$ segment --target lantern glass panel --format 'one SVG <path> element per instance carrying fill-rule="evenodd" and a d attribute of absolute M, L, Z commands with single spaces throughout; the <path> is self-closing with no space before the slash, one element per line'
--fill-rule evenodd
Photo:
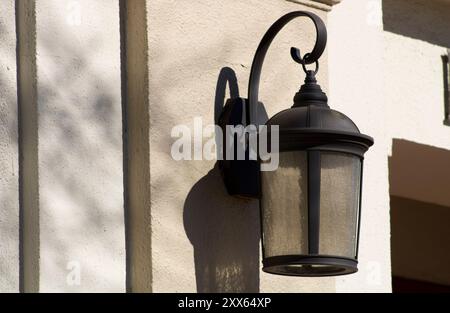
<path fill-rule="evenodd" d="M 279 166 L 277 170 L 273 171 L 261 171 L 262 187 L 262 195 L 261 204 L 263 224 L 263 236 L 264 256 L 268 257 L 284 255 L 297 255 L 308 254 L 308 202 L 307 153 L 304 151 L 296 151 L 292 152 L 279 152 Z"/>
<path fill-rule="evenodd" d="M 324 255 L 331 255 L 352 258 L 356 257 L 359 206 L 361 175 L 361 159 L 354 155 L 330 152 L 321 152 L 320 215 L 319 246 L 319 254 Z"/>

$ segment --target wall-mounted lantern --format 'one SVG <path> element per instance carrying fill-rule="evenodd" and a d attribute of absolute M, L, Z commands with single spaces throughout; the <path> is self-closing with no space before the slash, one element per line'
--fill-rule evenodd
<path fill-rule="evenodd" d="M 263 264 L 263 270 L 269 273 L 296 276 L 327 276 L 349 274 L 357 271 L 357 265 L 361 203 L 362 171 L 364 154 L 373 143 L 373 139 L 360 133 L 356 125 L 345 115 L 329 108 L 326 95 L 322 91 L 315 78 L 318 68 L 318 60 L 325 48 L 327 35 L 324 23 L 318 16 L 310 12 L 296 11 L 283 16 L 271 26 L 263 38 L 256 52 L 253 62 L 249 82 L 248 99 L 230 99 L 225 106 L 219 122 L 225 133 L 225 125 L 250 124 L 256 120 L 259 83 L 263 61 L 270 44 L 278 32 L 292 19 L 302 16 L 309 17 L 314 23 L 318 34 L 313 51 L 301 57 L 299 49 L 291 48 L 291 54 L 294 60 L 301 64 L 306 74 L 305 83 L 295 96 L 293 106 L 275 115 L 267 121 L 266 126 L 279 125 L 279 167 L 274 171 L 260 171 L 261 160 L 251 160 L 247 151 L 245 160 L 234 160 L 227 158 L 219 163 L 228 192 L 232 195 L 237 196 L 256 198 L 260 199 Z M 307 64 L 315 64 L 315 71 L 305 69 Z"/>

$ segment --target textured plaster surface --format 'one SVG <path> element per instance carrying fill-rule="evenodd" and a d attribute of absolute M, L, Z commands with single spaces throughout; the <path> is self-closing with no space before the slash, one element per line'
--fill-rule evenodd
<path fill-rule="evenodd" d="M 450 11 L 450 2 L 434 1 L 425 4 L 423 1 L 394 1 L 390 0 L 384 2 L 384 9 L 385 40 L 384 61 L 391 74 L 386 76 L 385 83 L 386 101 L 388 113 L 387 119 L 392 138 L 402 139 L 424 145 L 450 150 L 450 127 L 443 124 L 444 116 L 444 85 L 442 56 L 447 54 L 447 49 L 450 45 L 450 22 L 448 18 Z M 435 181 L 445 185 L 448 178 L 444 178 L 449 165 L 432 158 L 438 162 L 423 163 L 424 168 L 419 168 L 413 173 L 407 172 L 399 173 L 405 180 L 405 184 L 396 184 L 391 186 L 391 193 L 406 198 L 443 205 L 450 206 L 450 201 L 446 192 L 436 195 L 437 191 L 443 189 L 435 189 L 426 182 Z M 438 174 L 432 179 L 427 179 L 428 174 L 434 171 Z M 393 146 L 391 155 L 395 158 L 396 146 Z M 438 163 L 445 167 L 440 169 L 435 167 Z M 409 160 L 404 158 L 402 162 L 406 165 Z M 411 181 L 411 174 L 415 176 L 415 181 Z M 409 153 L 415 153 L 414 149 Z M 396 152 L 402 154 L 402 150 Z"/>
<path fill-rule="evenodd" d="M 36 1 L 36 22 L 37 42 L 36 46 L 37 88 L 38 140 L 40 251 L 40 270 L 39 291 L 78 292 L 125 291 L 125 244 L 122 151 L 122 127 L 120 53 L 119 1 L 86 0 L 71 2 L 54 0 Z"/>
<path fill-rule="evenodd" d="M 448 188 L 446 173 L 448 154 L 450 147 L 450 128 L 443 124 L 444 114 L 444 95 L 442 55 L 446 54 L 450 36 L 448 16 L 450 9 L 449 1 L 395 0 L 371 1 L 347 0 L 332 10 L 329 19 L 330 41 L 329 51 L 330 59 L 330 98 L 333 106 L 340 106 L 343 111 L 347 110 L 362 131 L 375 137 L 375 145 L 368 153 L 365 162 L 365 180 L 363 192 L 363 209 L 361 229 L 360 273 L 337 281 L 337 291 L 389 291 L 390 269 L 389 254 L 389 194 L 419 201 L 447 206 L 450 202 L 445 192 Z M 393 201 L 391 210 L 397 210 Z M 402 243 L 408 245 L 409 241 Z"/>
<path fill-rule="evenodd" d="M 385 98 L 388 126 L 392 140 L 389 163 L 391 173 L 390 180 L 390 191 L 396 201 L 391 201 L 393 240 L 392 252 L 393 256 L 393 273 L 398 276 L 444 284 L 448 284 L 449 278 L 444 269 L 448 263 L 448 225 L 450 206 L 448 174 L 450 166 L 450 127 L 444 124 L 444 75 L 442 57 L 450 46 L 450 2 L 441 0 L 429 1 L 384 0 L 383 5 L 383 24 L 385 31 L 384 64 L 387 72 L 385 78 Z M 422 258 L 429 260 L 423 263 Z"/>
<path fill-rule="evenodd" d="M 391 291 L 389 207 L 388 166 L 387 158 L 391 142 L 387 119 L 388 106 L 383 95 L 387 87 L 394 92 L 396 90 L 395 85 L 389 86 L 384 85 L 384 79 L 389 76 L 390 68 L 384 65 L 383 58 L 384 48 L 381 9 L 381 1 L 346 0 L 334 8 L 329 15 L 329 56 L 330 106 L 348 115 L 359 127 L 361 132 L 372 136 L 375 140 L 375 144 L 366 155 L 364 163 L 364 173 L 359 256 L 359 272 L 353 275 L 345 276 L 336 279 L 336 292 L 387 292 Z M 398 52 L 398 48 L 391 53 Z"/>
<path fill-rule="evenodd" d="M 444 116 L 442 57 L 449 45 L 448 1 L 347 0 L 334 7 L 331 13 L 288 1 L 222 1 L 202 0 L 191 2 L 155 0 L 146 2 L 147 20 L 143 17 L 144 7 L 131 5 L 128 14 L 140 18 L 127 18 L 129 55 L 126 66 L 129 76 L 126 98 L 130 136 L 127 140 L 129 175 L 124 182 L 129 189 L 128 216 L 132 231 L 128 232 L 130 265 L 128 290 L 161 292 L 210 291 L 312 292 L 387 292 L 391 291 L 389 204 L 389 194 L 448 207 L 449 202 L 437 182 L 446 180 L 439 168 L 445 167 L 450 143 L 450 128 L 442 123 Z M 26 291 L 125 291 L 125 238 L 122 136 L 119 1 L 84 0 L 71 3 L 54 0 L 37 0 L 35 11 L 30 1 L 18 1 L 22 13 L 19 17 L 20 51 L 16 70 L 14 0 L 4 0 L 0 12 L 0 189 L 3 208 L 0 213 L 0 291 L 17 291 L 19 287 L 18 141 L 24 150 L 22 163 L 23 255 L 24 287 Z M 310 279 L 280 277 L 262 273 L 260 260 L 259 213 L 255 202 L 229 198 L 214 161 L 174 161 L 170 155 L 172 126 L 184 124 L 193 131 L 193 118 L 202 118 L 204 126 L 213 123 L 228 95 L 246 97 L 249 71 L 254 52 L 265 31 L 279 16 L 294 10 L 312 10 L 328 20 L 329 42 L 326 55 L 322 58 L 319 81 L 329 95 L 331 106 L 350 116 L 363 132 L 375 137 L 375 145 L 366 155 L 363 190 L 359 273 L 346 277 Z M 293 96 L 303 79 L 302 71 L 289 57 L 289 47 L 298 45 L 304 53 L 309 51 L 314 41 L 314 29 L 309 20 L 298 19 L 288 25 L 272 44 L 263 69 L 260 96 L 269 116 L 291 105 Z M 17 105 L 21 108 L 21 139 L 17 139 Z M 145 141 L 148 135 L 148 113 L 150 122 L 149 146 Z M 420 158 L 433 158 L 433 164 L 425 163 Z M 18 83 L 19 104 L 15 95 Z M 142 35 L 148 26 L 148 38 Z M 146 170 L 149 161 L 151 176 Z"/>
<path fill-rule="evenodd" d="M 226 83 L 226 76 L 233 81 L 233 70 L 239 85 L 239 95 L 246 97 L 248 77 L 253 56 L 259 42 L 268 27 L 283 14 L 294 10 L 311 9 L 325 19 L 325 11 L 317 11 L 288 1 L 205 1 L 181 2 L 170 6 L 167 1 L 148 1 L 149 25 L 150 140 L 151 144 L 150 161 L 151 175 L 153 291 L 158 292 L 232 291 L 291 292 L 335 292 L 335 278 L 304 279 L 300 278 L 279 277 L 261 272 L 259 237 L 259 214 L 256 202 L 235 199 L 228 196 L 214 161 L 174 161 L 170 154 L 171 145 L 177 138 L 171 138 L 171 128 L 182 123 L 192 130 L 194 118 L 202 118 L 204 126 L 212 124 L 229 92 Z M 292 105 L 293 96 L 304 79 L 304 75 L 300 67 L 291 60 L 289 50 L 292 45 L 300 47 L 303 52 L 310 51 L 314 42 L 314 26 L 308 19 L 298 19 L 289 24 L 274 41 L 267 55 L 262 75 L 260 99 L 264 104 L 269 116 Z M 327 56 L 323 57 L 318 78 L 322 85 L 327 90 Z M 237 96 L 237 86 L 232 84 L 233 95 Z"/>
<path fill-rule="evenodd" d="M 17 292 L 19 288 L 19 205 L 18 182 L 18 134 L 17 119 L 16 62 L 15 19 L 14 0 L 6 0 L 1 3 L 0 16 L 0 202 L 1 206 L 0 213 L 0 292 Z"/>
<path fill-rule="evenodd" d="M 150 174 L 149 160 L 150 156 L 149 128 L 148 55 L 148 42 L 146 1 L 137 0 L 133 1 L 123 0 L 121 4 L 123 45 L 122 52 L 125 56 L 123 76 L 125 89 L 124 96 L 126 111 L 127 128 L 126 140 L 127 154 L 126 161 L 127 167 L 126 188 L 127 200 L 126 204 L 127 242 L 127 290 L 133 292 L 151 292 L 152 261 L 151 256 Z"/>

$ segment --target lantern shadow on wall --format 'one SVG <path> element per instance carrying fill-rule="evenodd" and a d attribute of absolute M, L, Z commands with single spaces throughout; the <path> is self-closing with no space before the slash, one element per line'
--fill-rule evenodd
<path fill-rule="evenodd" d="M 253 199 L 240 199 L 229 196 L 223 183 L 217 163 L 213 168 L 192 187 L 185 201 L 183 215 L 185 231 L 193 246 L 197 289 L 198 292 L 259 292 L 259 245 L 260 235 L 258 203 Z M 216 125 L 224 104 L 228 84 L 230 98 L 239 98 L 239 92 L 237 79 L 234 71 L 228 67 L 223 67 L 220 72 L 216 88 L 214 108 Z M 261 120 L 267 120 L 267 114 L 262 104 L 259 103 Z M 220 137 L 216 135 L 216 141 Z"/>

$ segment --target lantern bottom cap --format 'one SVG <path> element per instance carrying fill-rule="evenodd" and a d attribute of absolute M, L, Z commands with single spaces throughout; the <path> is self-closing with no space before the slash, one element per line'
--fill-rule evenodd
<path fill-rule="evenodd" d="M 324 276 L 332 276 L 352 274 L 358 271 L 357 266 L 357 260 L 349 258 L 342 257 L 315 255 L 312 256 L 308 255 L 287 255 L 283 256 L 266 257 L 263 261 L 263 271 L 268 273 L 280 275 L 291 276 L 317 277 Z"/>

